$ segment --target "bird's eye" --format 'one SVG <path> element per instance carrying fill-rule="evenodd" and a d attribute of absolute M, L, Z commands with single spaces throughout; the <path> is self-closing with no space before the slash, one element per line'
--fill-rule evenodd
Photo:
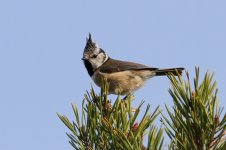
<path fill-rule="evenodd" d="M 92 57 L 92 58 L 96 58 L 97 56 L 97 54 L 93 54 Z"/>

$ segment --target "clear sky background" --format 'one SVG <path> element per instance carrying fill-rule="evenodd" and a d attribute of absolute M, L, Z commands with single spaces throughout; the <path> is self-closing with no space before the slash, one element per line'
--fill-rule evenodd
<path fill-rule="evenodd" d="M 87 73 L 81 60 L 82 55 L 88 33 L 91 32 L 96 42 L 113 58 L 137 62 L 156 67 L 185 67 L 193 79 L 196 65 L 200 67 L 202 77 L 207 70 L 215 72 L 215 79 L 218 83 L 220 104 L 226 107 L 226 37 L 226 0 L 191 0 L 187 1 L 177 0 L 160 0 L 156 1 L 144 0 L 135 1 L 131 0 L 106 1 L 102 0 L 95 1 L 57 0 L 1 0 L 0 5 L 0 120 L 0 150 L 53 150 L 72 149 L 65 134 L 68 130 L 57 117 L 56 112 L 68 115 L 72 120 L 73 116 L 70 103 L 74 102 L 80 108 L 85 91 L 90 89 L 91 80 Z M 135 93 L 136 99 L 132 105 L 136 106 L 143 99 L 152 106 L 152 110 L 159 104 L 164 111 L 164 104 L 172 106 L 172 100 L 168 93 L 170 85 L 169 80 L 163 77 L 157 77 L 148 81 L 144 87 Z M 100 89 L 95 87 L 96 91 Z"/>

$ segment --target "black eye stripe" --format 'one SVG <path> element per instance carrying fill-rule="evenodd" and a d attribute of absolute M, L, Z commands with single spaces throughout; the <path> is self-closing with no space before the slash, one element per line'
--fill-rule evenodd
<path fill-rule="evenodd" d="M 101 51 L 97 54 L 94 54 L 90 57 L 95 58 L 101 53 L 105 53 L 104 52 L 103 50 L 99 50 Z"/>
<path fill-rule="evenodd" d="M 96 58 L 98 55 L 99 54 L 94 54 L 93 53 L 92 58 Z"/>

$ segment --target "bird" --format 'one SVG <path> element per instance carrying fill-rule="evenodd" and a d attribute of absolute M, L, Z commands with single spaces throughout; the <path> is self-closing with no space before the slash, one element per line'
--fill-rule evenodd
<path fill-rule="evenodd" d="M 86 39 L 86 44 L 84 50 L 82 59 L 86 69 L 89 75 L 97 86 L 101 87 L 104 78 L 109 84 L 109 89 L 108 94 L 127 95 L 131 94 L 143 86 L 146 81 L 151 78 L 155 76 L 165 76 L 171 74 L 176 76 L 181 75 L 184 69 L 183 67 L 164 69 L 156 68 L 133 62 L 118 60 L 112 58 L 108 56 L 108 55 L 97 43 L 93 41 L 90 32 L 89 35 Z"/>

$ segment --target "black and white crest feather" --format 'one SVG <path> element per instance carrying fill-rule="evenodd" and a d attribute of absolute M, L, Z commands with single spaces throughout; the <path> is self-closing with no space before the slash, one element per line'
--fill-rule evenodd
<path fill-rule="evenodd" d="M 87 51 L 85 52 L 92 51 L 96 48 L 96 43 L 92 41 L 92 38 L 90 33 L 89 32 L 89 36 L 86 40 L 86 45 L 84 51 L 84 52 Z"/>
<path fill-rule="evenodd" d="M 86 40 L 86 45 L 84 49 L 83 56 L 83 58 L 82 58 L 84 62 L 86 68 L 90 76 L 92 76 L 95 70 L 98 68 L 107 61 L 109 57 L 107 55 L 98 45 L 98 44 L 93 41 L 90 33 L 89 36 Z"/>

